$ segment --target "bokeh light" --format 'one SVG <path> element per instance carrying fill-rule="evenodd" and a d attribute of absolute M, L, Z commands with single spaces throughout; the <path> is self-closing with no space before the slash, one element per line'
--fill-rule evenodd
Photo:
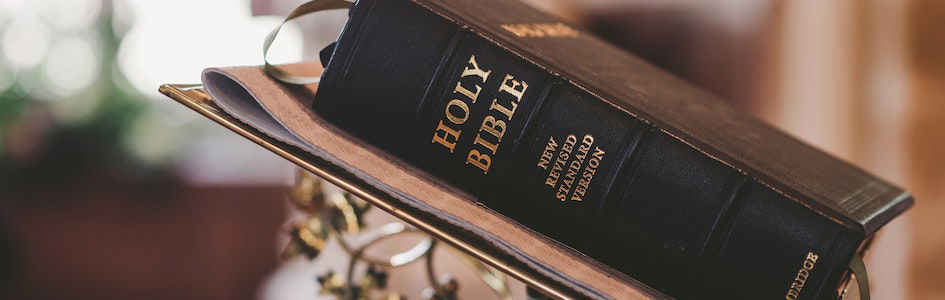
<path fill-rule="evenodd" d="M 74 35 L 55 40 L 50 47 L 43 66 L 42 73 L 50 91 L 57 96 L 71 96 L 81 91 L 95 81 L 100 71 L 100 58 L 97 54 L 98 52 L 88 40 Z"/>
<path fill-rule="evenodd" d="M 129 7 L 118 12 L 134 14 L 134 24 L 124 39 L 119 51 L 119 66 L 124 73 L 136 75 L 129 78 L 134 87 L 141 92 L 156 96 L 156 88 L 162 83 L 191 83 L 200 81 L 200 72 L 208 66 L 253 65 L 262 63 L 261 46 L 265 35 L 282 21 L 276 17 L 252 17 L 249 6 L 243 1 L 215 0 L 196 1 L 180 0 L 155 1 L 147 0 L 129 0 L 124 3 Z M 289 25 L 280 36 L 279 46 L 273 49 L 271 56 L 277 61 L 297 61 L 301 59 L 301 31 Z M 208 12 L 212 12 L 212 22 L 207 22 Z M 166 22 L 170 15 L 174 17 L 175 22 Z"/>
<path fill-rule="evenodd" d="M 46 23 L 36 16 L 29 14 L 21 14 L 14 17 L 4 33 L 2 49 L 4 58 L 15 68 L 20 69 L 32 68 L 41 62 L 47 50 L 51 37 L 51 33 L 49 28 Z"/>
<path fill-rule="evenodd" d="M 51 0 L 41 1 L 29 0 L 41 7 L 40 12 L 46 20 L 47 20 L 60 31 L 67 31 L 80 30 L 89 26 L 97 19 L 102 5 L 100 0 Z"/>

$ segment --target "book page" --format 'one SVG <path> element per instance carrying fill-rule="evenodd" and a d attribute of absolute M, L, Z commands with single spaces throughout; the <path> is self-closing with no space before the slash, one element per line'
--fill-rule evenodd
<path fill-rule="evenodd" d="M 317 84 L 302 86 L 293 86 L 281 84 L 266 74 L 261 66 L 241 66 L 243 67 L 209 68 L 203 72 L 202 79 L 205 89 L 215 99 L 222 110 L 243 122 L 274 138 L 310 152 L 319 150 L 303 138 L 305 123 L 316 121 L 311 106 Z M 320 71 L 321 67 L 314 63 L 302 63 L 282 67 L 288 69 L 311 69 Z"/>

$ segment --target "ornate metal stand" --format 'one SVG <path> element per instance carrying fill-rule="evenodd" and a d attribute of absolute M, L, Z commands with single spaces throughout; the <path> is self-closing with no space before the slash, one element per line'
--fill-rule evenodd
<path fill-rule="evenodd" d="M 319 256 L 329 240 L 334 239 L 349 256 L 349 261 L 344 278 L 332 270 L 318 277 L 322 294 L 331 294 L 343 299 L 407 299 L 394 291 L 381 295 L 380 290 L 385 290 L 391 269 L 421 261 L 425 264 L 426 276 L 430 286 L 422 292 L 423 299 L 457 299 L 459 283 L 446 273 L 438 277 L 433 265 L 433 256 L 438 248 L 453 249 L 427 236 L 408 250 L 383 258 L 366 255 L 367 250 L 382 240 L 397 238 L 408 233 L 425 234 L 400 222 L 393 222 L 372 228 L 366 227 L 363 216 L 372 208 L 369 204 L 343 191 L 326 193 L 321 179 L 304 170 L 299 170 L 296 182 L 289 197 L 292 204 L 307 215 L 307 219 L 295 225 L 290 233 L 291 240 L 284 253 L 283 257 L 293 257 L 301 255 L 309 259 L 314 259 Z M 499 299 L 511 299 L 505 275 L 497 270 L 462 253 L 454 250 L 479 276 L 495 293 Z M 356 281 L 354 275 L 359 265 L 365 266 L 361 279 Z"/>

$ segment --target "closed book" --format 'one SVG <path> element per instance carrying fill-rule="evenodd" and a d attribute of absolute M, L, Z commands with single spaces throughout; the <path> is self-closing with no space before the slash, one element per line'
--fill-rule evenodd
<path fill-rule="evenodd" d="M 682 298 L 837 299 L 843 281 L 849 277 L 848 266 L 879 228 L 913 204 L 911 196 L 897 187 L 802 142 L 574 26 L 513 0 L 360 0 L 351 7 L 350 18 L 337 41 L 322 51 L 325 68 L 312 106 L 318 114 L 345 131 L 473 197 L 476 202 L 669 295 Z"/>

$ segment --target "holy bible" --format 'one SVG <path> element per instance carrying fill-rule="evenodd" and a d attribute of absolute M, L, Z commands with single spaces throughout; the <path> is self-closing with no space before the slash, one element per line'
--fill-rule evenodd
<path fill-rule="evenodd" d="M 879 228 L 908 208 L 914 202 L 908 193 L 862 170 L 814 148 L 730 106 L 711 95 L 571 25 L 513 0 L 359 0 L 350 7 L 349 20 L 337 41 L 320 52 L 324 71 L 312 104 L 316 113 L 345 131 L 475 198 L 480 204 L 669 295 L 678 298 L 837 299 L 839 286 L 849 275 L 847 267 Z"/>
<path fill-rule="evenodd" d="M 319 85 L 281 85 L 268 67 L 211 68 L 204 71 L 203 86 L 164 85 L 160 91 L 192 109 L 415 226 L 550 295 L 565 298 L 621 299 L 702 298 L 745 299 L 836 299 L 850 268 L 862 270 L 859 258 L 878 229 L 912 205 L 912 197 L 899 188 L 809 146 L 568 23 L 546 15 L 514 0 L 361 0 L 353 5 L 334 0 L 317 0 L 331 8 L 350 7 L 350 19 L 337 41 L 321 51 L 322 65 L 326 66 Z M 278 68 L 284 75 L 312 67 L 303 64 Z"/>

